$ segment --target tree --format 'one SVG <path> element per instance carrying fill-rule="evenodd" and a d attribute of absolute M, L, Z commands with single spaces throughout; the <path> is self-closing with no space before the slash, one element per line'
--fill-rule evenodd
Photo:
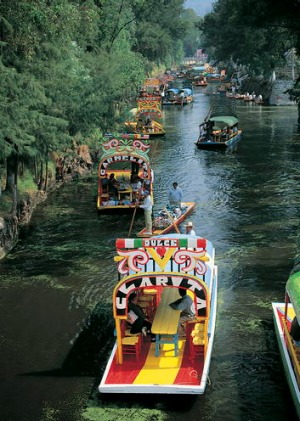
<path fill-rule="evenodd" d="M 205 38 L 205 46 L 211 49 L 213 56 L 216 60 L 233 60 L 242 64 L 251 65 L 251 68 L 258 73 L 264 72 L 268 72 L 276 66 L 283 58 L 283 53 L 293 46 L 295 41 L 293 34 L 290 30 L 287 25 L 278 24 L 279 20 L 283 23 L 283 19 L 273 12 L 268 0 L 247 0 L 246 2 L 241 0 L 219 0 L 214 4 L 213 11 L 204 17 L 204 22 L 200 26 Z"/>

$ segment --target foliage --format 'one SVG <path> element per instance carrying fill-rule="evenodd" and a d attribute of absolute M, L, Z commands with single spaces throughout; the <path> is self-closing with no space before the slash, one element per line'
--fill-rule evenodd
<path fill-rule="evenodd" d="M 202 48 L 202 34 L 198 29 L 201 25 L 202 20 L 204 19 L 197 16 L 193 9 L 187 9 L 182 13 L 182 18 L 186 24 L 186 34 L 183 40 L 183 46 L 185 54 L 188 57 L 193 56 L 196 50 Z"/>
<path fill-rule="evenodd" d="M 139 0 L 42 0 L 1 0 L 0 5 L 0 68 L 1 76 L 0 99 L 0 116 L 2 123 L 0 130 L 0 165 L 6 168 L 6 188 L 13 192 L 18 181 L 19 165 L 26 165 L 35 175 L 34 179 L 38 183 L 47 176 L 48 164 L 54 154 L 58 155 L 70 150 L 74 144 L 85 143 L 87 138 L 96 147 L 94 134 L 98 129 L 102 132 L 118 128 L 122 123 L 125 113 L 125 102 L 135 97 L 148 71 L 163 64 L 170 66 L 184 55 L 183 40 L 187 32 L 194 30 L 194 16 L 190 17 L 184 13 L 184 0 L 153 1 Z"/>
<path fill-rule="evenodd" d="M 286 3 L 276 1 L 264 0 L 218 0 L 214 5 L 212 12 L 204 17 L 204 22 L 198 26 L 203 32 L 205 39 L 205 45 L 211 52 L 216 60 L 231 60 L 249 66 L 258 73 L 266 73 L 273 69 L 282 62 L 284 53 L 289 49 L 295 46 L 299 43 L 299 26 L 295 25 L 296 15 L 292 16 L 291 13 L 292 8 L 286 7 Z M 288 3 L 296 3 L 289 0 Z M 298 22 L 299 20 L 299 9 L 298 11 Z"/>

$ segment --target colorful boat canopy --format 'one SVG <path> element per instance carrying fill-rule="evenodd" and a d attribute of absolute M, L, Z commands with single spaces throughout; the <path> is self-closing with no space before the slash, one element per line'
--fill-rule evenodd
<path fill-rule="evenodd" d="M 127 239 L 116 239 L 116 247 L 118 255 L 113 259 L 116 261 L 119 274 L 123 276 L 141 272 L 175 272 L 194 275 L 204 275 L 207 269 L 205 262 L 210 261 L 210 258 L 206 251 L 206 239 L 194 237 L 188 238 L 170 238 L 167 236 L 161 236 L 149 238 Z"/>
<path fill-rule="evenodd" d="M 155 116 L 159 118 L 162 117 L 161 106 L 161 98 L 153 97 L 150 98 L 146 97 L 148 98 L 139 99 L 137 102 L 137 108 L 136 117 L 138 117 L 142 115 L 151 115 Z"/>
<path fill-rule="evenodd" d="M 136 164 L 143 168 L 145 178 L 150 177 L 150 162 L 148 154 L 150 148 L 149 139 L 149 135 L 131 134 L 118 134 L 108 134 L 100 145 L 101 149 L 101 157 L 99 165 L 99 177 L 105 177 L 109 166 L 114 163 L 121 162 L 126 162 Z"/>
<path fill-rule="evenodd" d="M 155 78 L 149 78 L 144 82 L 144 86 L 147 87 L 159 87 L 160 83 L 160 80 Z"/>
<path fill-rule="evenodd" d="M 294 309 L 299 322 L 300 320 L 300 271 L 298 271 L 289 277 L 289 278 L 286 285 L 286 291 L 294 308 Z"/>
<path fill-rule="evenodd" d="M 195 298 L 196 313 L 198 317 L 206 316 L 209 309 L 207 302 L 207 298 L 209 294 L 208 287 L 205 282 L 205 275 L 212 261 L 206 246 L 211 250 L 211 245 L 206 239 L 199 237 L 182 237 L 180 238 L 166 235 L 143 239 L 116 239 L 117 256 L 113 259 L 117 262 L 117 267 L 120 280 L 114 290 L 113 298 L 114 318 L 125 318 L 127 311 L 127 300 L 129 294 L 138 289 L 169 287 L 183 288 L 191 290 L 195 294 Z"/>

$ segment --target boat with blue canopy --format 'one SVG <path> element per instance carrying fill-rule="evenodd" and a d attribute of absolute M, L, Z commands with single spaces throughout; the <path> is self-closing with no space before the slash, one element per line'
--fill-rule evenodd
<path fill-rule="evenodd" d="M 184 86 L 183 88 L 173 87 L 168 89 L 164 91 L 164 95 L 162 100 L 162 104 L 165 105 L 179 105 L 181 106 L 186 105 L 193 102 L 194 100 L 194 95 L 193 88 L 191 87 Z"/>

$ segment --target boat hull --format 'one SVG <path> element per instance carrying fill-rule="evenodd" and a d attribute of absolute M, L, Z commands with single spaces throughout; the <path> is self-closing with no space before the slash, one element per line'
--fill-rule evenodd
<path fill-rule="evenodd" d="M 166 228 L 162 229 L 156 229 L 154 228 L 152 232 L 152 236 L 163 235 L 175 230 L 176 230 L 175 226 L 179 226 L 194 209 L 195 207 L 195 202 L 182 202 L 182 205 L 184 205 L 187 207 L 185 212 L 177 219 L 175 220 L 173 224 L 168 225 Z M 151 237 L 151 235 L 147 234 L 146 235 L 147 230 L 145 227 L 144 229 L 140 231 L 137 235 L 139 237 Z"/>
<path fill-rule="evenodd" d="M 200 141 L 199 139 L 196 143 L 196 145 L 198 149 L 211 150 L 222 150 L 229 149 L 233 150 L 241 140 L 242 131 L 240 129 L 236 134 L 232 136 L 226 141 L 213 141 L 206 139 Z"/>
<path fill-rule="evenodd" d="M 130 133 L 144 135 L 148 135 L 151 137 L 149 138 L 155 137 L 164 136 L 166 132 L 165 131 L 160 123 L 154 122 L 154 128 L 149 130 L 137 130 L 135 122 L 125 122 L 125 126 L 126 130 Z"/>
<path fill-rule="evenodd" d="M 293 365 L 293 361 L 291 357 L 291 352 L 289 352 L 289 343 L 284 335 L 283 322 L 282 320 L 284 316 L 285 307 L 285 303 L 272 303 L 273 316 L 274 320 L 276 336 L 286 377 L 295 406 L 299 418 L 300 420 L 300 393 L 295 374 Z M 289 327 L 293 318 L 295 315 L 292 304 L 288 304 L 288 318 L 287 323 Z"/>

